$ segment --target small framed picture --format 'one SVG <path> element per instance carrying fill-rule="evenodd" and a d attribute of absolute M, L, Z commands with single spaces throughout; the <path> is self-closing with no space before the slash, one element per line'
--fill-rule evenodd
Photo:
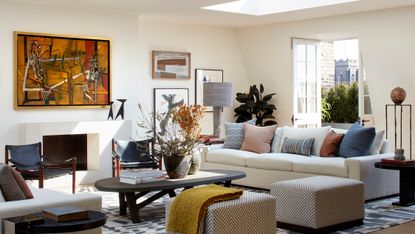
<path fill-rule="evenodd" d="M 219 69 L 195 69 L 195 104 L 203 105 L 203 84 L 207 82 L 223 82 L 223 70 Z M 207 107 L 207 111 L 211 112 L 212 110 L 213 112 L 213 107 Z"/>
<path fill-rule="evenodd" d="M 152 79 L 175 79 L 179 80 L 190 79 L 190 67 L 191 57 L 190 53 L 186 52 L 181 52 L 159 51 L 152 51 Z"/>
<path fill-rule="evenodd" d="M 158 113 L 163 116 L 163 120 L 157 123 L 155 118 L 154 121 L 154 126 L 156 126 L 157 130 L 162 132 L 166 131 L 165 127 L 170 120 L 170 114 L 172 110 L 178 106 L 185 104 L 185 105 L 189 105 L 189 88 L 154 88 L 154 113 Z M 165 121 L 165 124 L 160 123 Z"/>

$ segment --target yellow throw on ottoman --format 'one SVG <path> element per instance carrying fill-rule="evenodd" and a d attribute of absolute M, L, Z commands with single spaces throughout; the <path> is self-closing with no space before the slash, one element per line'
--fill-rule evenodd
<path fill-rule="evenodd" d="M 190 232 L 179 231 L 176 229 L 170 229 L 172 212 L 169 212 L 176 203 L 177 206 L 176 200 L 179 196 L 166 204 L 166 227 L 167 233 L 175 233 L 194 234 L 198 233 L 215 234 L 231 234 L 235 233 L 242 234 L 250 234 L 255 233 L 272 234 L 276 234 L 275 202 L 275 198 L 267 194 L 249 192 L 244 191 L 242 196 L 236 199 L 228 200 L 212 204 L 207 208 L 206 217 L 199 221 L 199 228 Z M 180 215 L 179 219 L 186 219 L 189 211 L 184 211 Z M 193 200 L 191 197 L 187 199 Z M 171 230 L 177 230 L 175 232 Z"/>

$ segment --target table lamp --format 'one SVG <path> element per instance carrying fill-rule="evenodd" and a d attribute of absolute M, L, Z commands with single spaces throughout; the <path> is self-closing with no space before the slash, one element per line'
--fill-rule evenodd
<path fill-rule="evenodd" d="M 203 106 L 213 106 L 213 120 L 214 136 L 220 137 L 221 111 L 222 107 L 228 107 L 232 106 L 232 84 L 228 82 L 204 82 L 203 85 Z"/>

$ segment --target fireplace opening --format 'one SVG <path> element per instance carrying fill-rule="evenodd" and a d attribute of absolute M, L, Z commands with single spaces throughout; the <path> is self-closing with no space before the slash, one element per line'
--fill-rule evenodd
<path fill-rule="evenodd" d="M 53 161 L 63 161 L 69 158 L 73 157 L 77 157 L 77 170 L 88 170 L 87 166 L 88 158 L 87 159 L 88 152 L 87 143 L 88 139 L 87 134 L 72 134 L 70 135 L 47 135 L 43 136 L 43 154 L 48 158 Z"/>

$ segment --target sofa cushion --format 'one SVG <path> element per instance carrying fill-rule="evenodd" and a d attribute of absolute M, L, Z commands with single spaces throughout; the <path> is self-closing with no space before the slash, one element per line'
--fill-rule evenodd
<path fill-rule="evenodd" d="M 294 139 L 286 137 L 283 143 L 281 152 L 284 153 L 296 154 L 300 155 L 309 156 L 311 155 L 311 150 L 314 142 L 314 138 L 302 139 Z"/>
<path fill-rule="evenodd" d="M 24 179 L 18 171 L 13 168 L 10 168 L 12 174 L 16 182 L 22 191 L 26 198 L 27 199 L 32 199 L 33 197 L 33 195 L 29 187 Z"/>
<path fill-rule="evenodd" d="M 340 146 L 341 141 L 344 136 L 344 134 L 336 134 L 332 129 L 326 136 L 320 149 L 320 156 L 323 157 L 329 157 L 337 155 L 339 144 Z"/>
<path fill-rule="evenodd" d="M 315 128 L 300 128 L 284 127 L 283 133 L 281 138 L 282 142 L 285 138 L 285 137 L 299 139 L 315 138 L 311 153 L 313 155 L 319 155 L 321 146 L 323 142 L 325 137 L 332 127 L 328 126 L 327 127 Z M 283 144 L 281 144 L 280 149 L 282 145 Z"/>
<path fill-rule="evenodd" d="M 246 159 L 247 165 L 247 167 L 252 168 L 264 169 L 269 170 L 273 170 L 292 171 L 293 169 L 293 160 L 295 160 L 295 155 L 283 153 L 269 153 L 265 154 L 261 154 L 260 156 L 256 157 L 250 157 Z"/>
<path fill-rule="evenodd" d="M 274 153 L 280 153 L 281 151 L 281 139 L 284 127 L 280 127 L 276 129 L 271 145 L 271 152 Z"/>
<path fill-rule="evenodd" d="M 26 198 L 13 176 L 13 175 L 8 165 L 4 164 L 0 164 L 0 188 L 6 201 L 24 200 Z"/>
<path fill-rule="evenodd" d="M 369 151 L 374 140 L 376 135 L 375 128 L 363 128 L 357 121 L 347 132 L 344 137 L 340 145 L 339 152 L 339 156 L 347 158 L 368 155 Z"/>
<path fill-rule="evenodd" d="M 249 151 L 257 153 L 269 153 L 271 145 L 270 145 L 276 130 L 276 125 L 272 126 L 268 126 L 262 127 L 251 125 L 247 123 L 244 123 L 244 140 L 241 147 L 241 150 Z"/>
<path fill-rule="evenodd" d="M 225 122 L 225 135 L 224 148 L 235 149 L 240 149 L 243 141 L 244 139 L 244 132 L 243 123 L 237 123 Z M 246 122 L 252 125 L 255 125 L 257 119 L 253 119 Z"/>
<path fill-rule="evenodd" d="M 206 160 L 207 162 L 224 164 L 228 165 L 239 166 L 243 167 L 247 166 L 246 159 L 252 157 L 260 157 L 260 155 L 259 154 L 247 151 L 238 150 L 232 149 L 216 149 L 218 150 L 213 150 L 209 152 L 206 156 Z"/>
<path fill-rule="evenodd" d="M 312 156 L 310 157 L 305 157 L 301 160 L 297 160 L 293 161 L 293 171 L 296 172 L 308 173 L 324 175 L 328 175 L 344 177 L 348 177 L 348 168 L 345 164 L 345 158 L 337 157 L 324 157 Z"/>
<path fill-rule="evenodd" d="M 373 155 L 381 153 L 380 152 L 385 139 L 385 131 L 383 130 L 379 131 L 376 131 L 376 135 L 374 140 L 369 151 L 369 155 Z"/>

